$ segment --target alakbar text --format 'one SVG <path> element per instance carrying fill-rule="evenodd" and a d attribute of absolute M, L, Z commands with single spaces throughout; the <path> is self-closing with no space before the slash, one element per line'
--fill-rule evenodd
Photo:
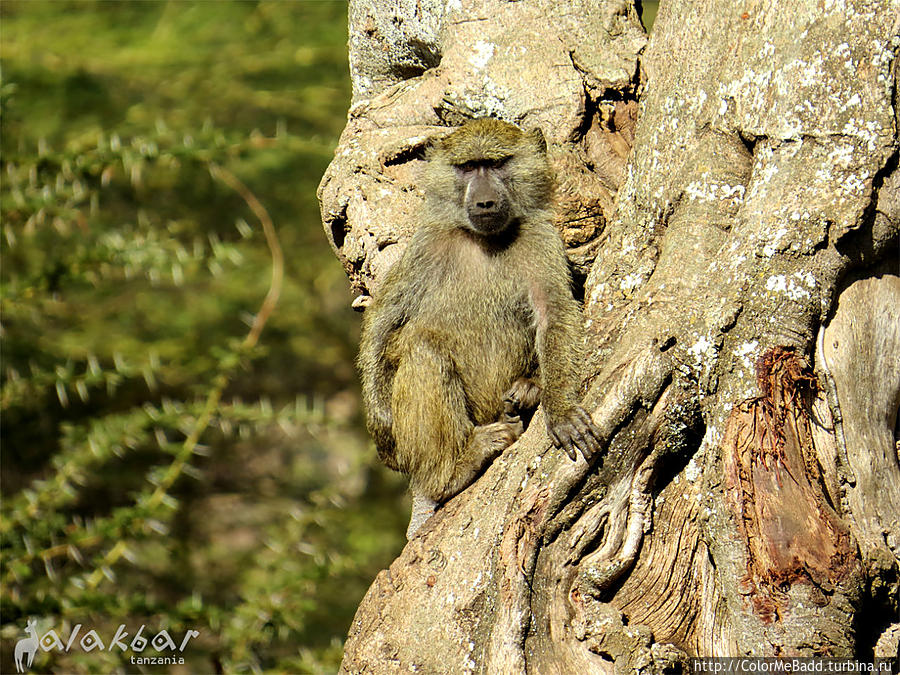
<path fill-rule="evenodd" d="M 191 629 L 186 631 L 180 643 L 176 642 L 166 630 L 159 631 L 151 638 L 144 637 L 145 625 L 141 625 L 129 642 L 129 635 L 124 624 L 120 624 L 111 640 L 105 643 L 93 628 L 78 639 L 83 624 L 76 624 L 64 643 L 55 630 L 51 629 L 41 637 L 39 643 L 42 650 L 48 652 L 55 650 L 68 652 L 72 646 L 76 644 L 87 653 L 96 649 L 100 651 L 112 651 L 117 648 L 124 652 L 129 651 L 140 653 L 146 649 L 148 645 L 158 652 L 173 651 L 183 652 L 185 648 L 191 639 L 200 635 L 199 631 Z"/>

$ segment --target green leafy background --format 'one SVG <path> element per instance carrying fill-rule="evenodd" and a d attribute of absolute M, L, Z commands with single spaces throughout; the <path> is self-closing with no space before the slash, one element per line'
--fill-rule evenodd
<path fill-rule="evenodd" d="M 400 552 L 407 512 L 403 480 L 378 466 L 362 425 L 354 362 L 359 318 L 350 309 L 348 284 L 321 231 L 315 190 L 342 129 L 349 99 L 346 53 L 346 3 L 329 1 L 189 2 L 3 1 L 0 5 L 2 164 L 0 177 L 2 314 L 2 471 L 0 672 L 14 672 L 13 650 L 29 619 L 37 619 L 38 636 L 54 629 L 65 642 L 76 623 L 108 640 L 122 623 L 132 636 L 142 624 L 148 637 L 165 628 L 178 644 L 188 628 L 201 631 L 183 652 L 184 667 L 135 666 L 120 650 L 38 652 L 31 672 L 335 672 L 352 614 L 373 577 Z M 270 213 L 285 255 L 284 283 L 279 303 L 254 347 L 244 339 L 269 287 L 273 258 L 256 217 L 241 194 L 216 177 L 214 166 L 237 177 Z"/>

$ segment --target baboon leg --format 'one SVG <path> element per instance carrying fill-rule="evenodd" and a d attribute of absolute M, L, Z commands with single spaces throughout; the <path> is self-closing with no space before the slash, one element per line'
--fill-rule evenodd
<path fill-rule="evenodd" d="M 469 417 L 462 382 L 449 355 L 431 342 L 423 340 L 415 343 L 401 361 L 394 378 L 392 400 L 397 459 L 401 470 L 409 474 L 412 493 L 440 502 L 446 501 L 470 485 L 487 463 L 518 438 L 522 431 L 521 420 L 515 418 L 476 427 Z"/>

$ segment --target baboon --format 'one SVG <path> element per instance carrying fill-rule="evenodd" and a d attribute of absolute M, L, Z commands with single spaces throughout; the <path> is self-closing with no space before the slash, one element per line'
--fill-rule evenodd
<path fill-rule="evenodd" d="M 600 434 L 578 401 L 581 319 L 577 301 L 572 297 L 570 274 L 561 238 L 551 223 L 549 208 L 552 185 L 544 138 L 540 130 L 525 132 L 511 124 L 492 119 L 476 119 L 430 145 L 424 184 L 428 202 L 421 223 L 400 260 L 390 269 L 379 292 L 365 312 L 359 360 L 368 425 L 381 459 L 391 468 L 409 474 L 414 503 L 409 537 L 437 506 L 468 487 L 489 462 L 519 437 L 524 428 L 520 416 L 541 401 L 550 439 L 574 460 L 578 451 L 588 460 L 600 447 Z"/>

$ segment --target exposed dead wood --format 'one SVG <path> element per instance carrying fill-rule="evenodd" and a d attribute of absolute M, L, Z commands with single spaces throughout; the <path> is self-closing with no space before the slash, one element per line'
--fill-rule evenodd
<path fill-rule="evenodd" d="M 785 603 L 790 601 L 786 593 L 794 584 L 809 584 L 812 589 L 812 602 L 826 605 L 836 586 L 845 582 L 849 576 L 860 572 L 854 543 L 846 526 L 828 503 L 815 453 L 810 424 L 811 406 L 816 390 L 816 378 L 793 350 L 776 347 L 764 354 L 757 364 L 757 376 L 762 396 L 736 405 L 730 415 L 723 442 L 725 482 L 729 504 L 738 516 L 745 545 L 746 575 L 741 581 L 743 596 L 764 623 L 778 621 Z M 828 654 L 827 645 L 823 645 L 823 654 Z"/>

